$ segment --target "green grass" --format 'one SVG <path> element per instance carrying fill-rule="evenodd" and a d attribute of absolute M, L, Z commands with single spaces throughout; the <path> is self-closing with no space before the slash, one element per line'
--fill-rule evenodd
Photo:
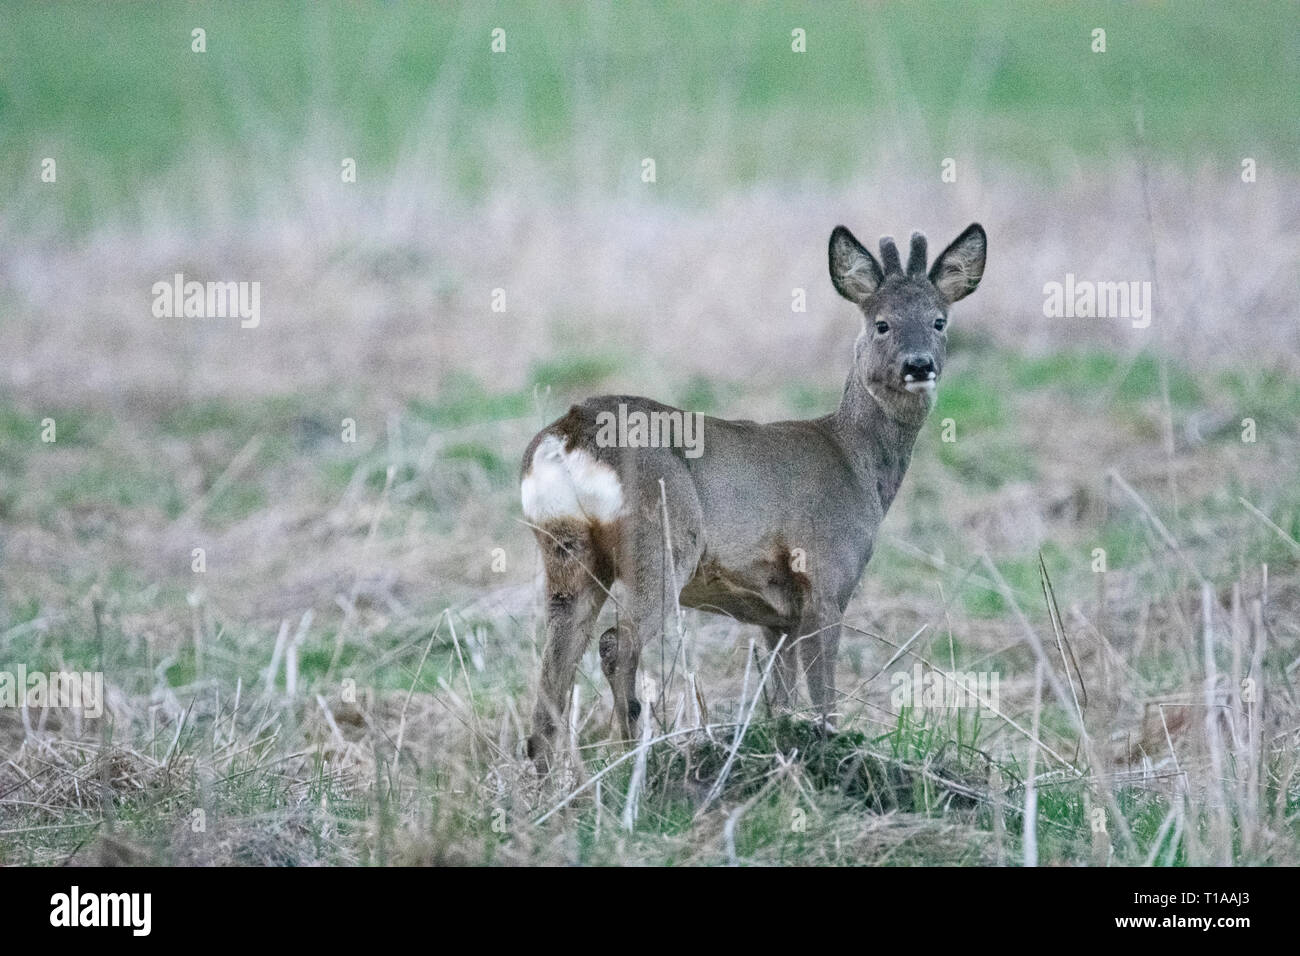
<path fill-rule="evenodd" d="M 470 424 L 525 416 L 533 407 L 532 388 L 527 388 L 508 392 L 492 391 L 469 375 L 461 374 L 449 378 L 441 393 L 434 399 L 417 399 L 410 403 L 409 410 L 413 417 L 436 428 L 453 428 Z"/>
<path fill-rule="evenodd" d="M 786 387 L 785 400 L 793 416 L 808 418 L 815 417 L 829 413 L 837 407 L 842 397 L 842 391 L 828 388 L 818 388 L 799 381 Z"/>
<path fill-rule="evenodd" d="M 988 356 L 968 362 L 959 371 L 947 372 L 931 416 L 930 429 L 939 435 L 939 460 L 963 481 L 994 489 L 1013 481 L 1027 480 L 1036 476 L 1033 460 L 1014 428 L 1010 428 L 1009 413 L 1003 398 L 1004 390 L 999 384 L 1003 377 L 1004 363 L 1014 362 L 1013 358 Z"/>
<path fill-rule="evenodd" d="M 475 465 L 493 481 L 499 483 L 505 483 L 516 477 L 516 467 L 514 463 L 505 459 L 497 450 L 485 444 L 476 442 L 462 442 L 447 446 L 441 453 L 443 460 L 451 462 L 464 462 Z"/>
<path fill-rule="evenodd" d="M 1037 555 L 1020 558 L 997 560 L 995 565 L 1022 609 L 1031 603 L 1036 606 L 1042 601 L 1039 596 L 1040 576 Z M 976 617 L 999 619 L 1012 612 L 1011 604 L 1000 591 L 978 583 L 967 583 L 961 592 L 966 611 Z M 979 568 L 976 573 L 983 574 L 983 569 Z"/>
<path fill-rule="evenodd" d="M 291 432 L 295 424 L 303 423 L 305 411 L 325 402 L 321 397 L 284 394 L 261 399 L 244 398 L 237 401 L 212 398 L 173 405 L 162 410 L 158 417 L 157 426 L 162 433 L 169 436 L 191 440 L 214 434 L 230 433 L 236 436 L 251 436 L 258 432 Z"/>
<path fill-rule="evenodd" d="M 56 483 L 52 489 L 51 504 L 55 509 L 98 509 L 106 506 L 129 509 L 149 507 L 156 508 L 171 518 L 177 517 L 183 509 L 184 502 L 180 493 L 166 474 L 144 467 L 138 462 L 109 457 L 80 470 Z"/>
<path fill-rule="evenodd" d="M 1019 359 L 1011 363 L 1011 380 L 1017 388 L 1036 389 L 1055 388 L 1074 398 L 1095 399 L 1109 395 L 1127 402 L 1161 399 L 1162 393 L 1160 361 L 1148 354 L 1142 354 L 1129 361 L 1110 352 L 1094 351 L 1063 351 L 1047 356 Z M 1166 362 L 1166 374 L 1171 405 L 1182 408 L 1194 406 L 1203 401 L 1203 393 L 1192 375 L 1174 363 Z"/>
<path fill-rule="evenodd" d="M 936 172 L 946 155 L 967 163 L 976 152 L 1047 170 L 1067 157 L 1130 153 L 1135 143 L 1135 102 L 1142 102 L 1146 144 L 1166 162 L 1236 171 L 1242 154 L 1253 154 L 1263 166 L 1294 166 L 1300 143 L 1293 90 L 1300 86 L 1300 62 L 1290 46 L 1300 20 L 1294 4 L 1042 4 L 1025 1 L 964 6 L 957 17 L 946 2 L 701 5 L 682 1 L 655 5 L 388 4 L 379 10 L 306 2 L 246 7 L 204 2 L 153 9 L 138 5 L 4 3 L 0 53 L 7 70 L 0 91 L 0 175 L 39 190 L 21 212 L 81 222 L 136 196 L 159 176 L 219 151 L 228 163 L 279 180 L 304 163 L 336 177 L 343 156 L 356 158 L 362 178 L 375 177 L 418 142 L 460 144 L 437 162 L 468 193 L 481 194 L 509 182 L 511 167 L 501 157 L 504 129 L 563 184 L 635 182 L 642 156 L 657 157 L 660 193 L 688 200 L 722 183 L 734 187 L 792 175 L 841 180 L 872 161 L 874 139 L 898 139 L 901 122 L 921 145 L 909 159 Z M 49 155 L 59 161 L 57 186 L 38 184 L 39 161 Z M 490 30 L 507 30 L 507 52 L 489 53 Z M 207 30 L 207 53 L 190 52 L 190 30 Z M 808 53 L 792 54 L 790 31 L 807 30 Z M 1091 53 L 1091 30 L 1106 28 L 1108 52 Z M 175 195 L 177 205 L 202 204 L 198 195 Z M 257 202 L 251 190 L 232 206 Z"/>
<path fill-rule="evenodd" d="M 723 383 L 715 382 L 703 376 L 693 376 L 681 389 L 673 403 L 688 411 L 709 414 L 718 414 L 726 403 L 732 402 L 738 398 L 741 390 L 735 383 Z M 812 415 L 820 413 L 813 411 L 807 414 Z M 832 406 L 823 406 L 823 410 Z"/>
<path fill-rule="evenodd" d="M 96 411 L 77 408 L 50 408 L 42 409 L 22 408 L 0 397 L 0 448 L 9 443 L 26 445 L 35 442 L 49 446 L 84 446 L 93 442 L 95 437 L 107 428 L 107 417 Z M 53 420 L 53 442 L 43 441 L 47 431 L 46 419 Z"/>
<path fill-rule="evenodd" d="M 1232 421 L 1232 430 L 1240 435 L 1241 419 L 1248 417 L 1255 419 L 1258 441 L 1273 443 L 1281 436 L 1289 436 L 1300 415 L 1300 384 L 1277 371 L 1264 368 L 1255 370 L 1235 369 L 1218 374 L 1213 385 L 1214 393 L 1224 401 L 1230 401 L 1243 413 Z"/>
<path fill-rule="evenodd" d="M 611 356 L 586 355 L 578 353 L 535 363 L 530 375 L 530 383 L 537 387 L 553 389 L 560 392 L 593 387 L 597 385 L 620 368 L 622 363 Z"/>

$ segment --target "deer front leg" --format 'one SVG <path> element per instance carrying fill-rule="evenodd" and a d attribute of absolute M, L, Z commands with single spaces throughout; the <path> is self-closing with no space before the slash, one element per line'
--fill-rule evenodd
<path fill-rule="evenodd" d="M 769 651 L 776 655 L 771 678 L 769 680 L 769 697 L 771 708 L 774 712 L 788 709 L 797 693 L 798 666 L 796 649 L 794 639 L 789 636 L 786 629 L 765 627 L 763 631 Z M 781 644 L 781 638 L 785 634 L 785 641 Z"/>
<path fill-rule="evenodd" d="M 831 732 L 835 729 L 832 719 L 838 699 L 835 684 L 835 669 L 841 632 L 838 610 L 824 610 L 819 612 L 805 613 L 800 625 L 799 655 L 804 667 L 811 704 L 823 728 Z"/>

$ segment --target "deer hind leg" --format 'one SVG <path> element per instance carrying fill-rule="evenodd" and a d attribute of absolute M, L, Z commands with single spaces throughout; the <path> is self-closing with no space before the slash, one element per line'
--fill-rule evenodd
<path fill-rule="evenodd" d="M 602 671 L 610 685 L 613 697 L 613 713 L 622 740 L 633 740 L 641 711 L 641 703 L 637 696 L 635 686 L 640 654 L 640 650 L 636 638 L 636 629 L 625 623 L 622 627 L 611 627 L 602 634 L 599 644 Z"/>
<path fill-rule="evenodd" d="M 613 579 L 610 557 L 602 552 L 590 527 L 577 522 L 554 523 L 536 534 L 543 553 L 546 582 L 546 632 L 537 697 L 527 751 L 539 771 L 545 773 L 550 769 L 556 732 L 565 722 L 578 665 L 592 637 L 592 630 Z"/>
<path fill-rule="evenodd" d="M 668 471 L 662 495 L 657 477 L 639 479 L 636 486 L 645 490 L 623 523 L 622 551 L 619 563 L 620 573 L 627 587 L 627 604 L 621 610 L 620 629 L 602 638 L 602 651 L 609 650 L 609 665 L 603 652 L 602 665 L 613 689 L 616 719 L 624 739 L 635 740 L 639 738 L 640 720 L 654 701 L 639 699 L 637 673 L 643 650 L 662 644 L 665 669 L 672 671 L 674 658 L 680 654 L 677 614 L 680 589 L 694 573 L 701 554 L 702 513 L 692 482 L 684 472 Z M 665 501 L 669 520 L 668 534 L 664 529 Z M 671 560 L 665 543 L 672 540 Z M 685 677 L 680 666 L 676 670 L 678 677 Z"/>
<path fill-rule="evenodd" d="M 773 711 L 788 710 L 797 694 L 798 667 L 797 652 L 794 640 L 785 628 L 763 627 L 764 635 L 770 652 L 776 655 L 768 685 L 768 695 Z M 781 640 L 784 634 L 786 638 L 782 644 Z"/>

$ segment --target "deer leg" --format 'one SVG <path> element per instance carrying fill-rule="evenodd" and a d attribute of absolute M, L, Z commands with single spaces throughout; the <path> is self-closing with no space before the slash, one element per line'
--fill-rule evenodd
<path fill-rule="evenodd" d="M 536 705 L 533 713 L 532 732 L 527 742 L 527 752 L 541 774 L 550 769 L 556 732 L 566 719 L 578 664 L 592 636 L 592 629 L 606 596 L 607 583 L 594 576 L 592 568 L 600 566 L 593 558 L 590 533 L 582 528 L 576 530 L 556 529 L 551 531 L 552 538 L 537 534 L 543 549 L 546 576 L 547 606 L 546 634 Z"/>
<path fill-rule="evenodd" d="M 624 524 L 623 551 L 619 566 L 628 589 L 627 631 L 616 634 L 616 652 L 608 675 L 614 694 L 616 716 L 625 739 L 636 740 L 639 735 L 639 721 L 651 701 L 642 701 L 638 696 L 637 671 L 643 650 L 664 641 L 664 659 L 669 668 L 679 650 L 678 599 L 681 588 L 693 575 L 701 555 L 701 509 L 688 473 L 670 471 L 664 478 L 662 490 L 657 476 L 643 472 L 637 473 L 634 486 L 642 491 Z M 670 523 L 666 534 L 663 521 L 666 509 Z M 671 559 L 666 545 L 671 542 Z"/>
<path fill-rule="evenodd" d="M 548 604 L 547 637 L 543 652 L 537 700 L 533 715 L 533 731 L 528 740 L 527 752 L 541 774 L 548 772 L 553 754 L 556 732 L 564 723 L 569 707 L 578 664 L 591 638 L 591 630 L 602 603 L 603 592 L 592 586 L 577 595 L 552 595 Z"/>
<path fill-rule="evenodd" d="M 599 648 L 602 670 L 611 687 L 613 698 L 613 711 L 622 739 L 633 740 L 636 722 L 640 715 L 641 705 L 636 695 L 635 681 L 639 664 L 639 649 L 635 627 L 625 625 L 620 628 L 610 627 L 600 637 Z"/>
<path fill-rule="evenodd" d="M 798 667 L 797 654 L 793 639 L 788 634 L 788 629 L 781 628 L 763 627 L 764 634 L 770 653 L 777 654 L 769 684 L 771 708 L 774 712 L 788 709 L 797 694 Z M 786 635 L 785 642 L 781 644 L 782 635 Z"/>
<path fill-rule="evenodd" d="M 629 587 L 629 625 L 618 635 L 617 650 L 611 674 L 607 674 L 614 693 L 616 714 L 625 740 L 639 739 L 639 719 L 653 700 L 642 701 L 638 693 L 637 674 L 642 651 L 662 645 L 664 664 L 671 670 L 673 659 L 680 653 L 677 617 L 678 587 L 669 573 L 659 570 L 665 551 L 660 547 L 656 549 L 645 548 L 644 553 L 648 559 L 640 569 L 640 579 Z M 686 548 L 678 548 L 674 540 L 674 557 L 677 568 L 687 561 L 692 572 L 698 556 Z"/>
<path fill-rule="evenodd" d="M 837 700 L 835 684 L 835 672 L 840 636 L 839 613 L 820 613 L 805 613 L 800 628 L 799 655 L 804 667 L 810 700 L 813 708 L 823 727 L 833 731 L 834 727 L 831 720 Z"/>

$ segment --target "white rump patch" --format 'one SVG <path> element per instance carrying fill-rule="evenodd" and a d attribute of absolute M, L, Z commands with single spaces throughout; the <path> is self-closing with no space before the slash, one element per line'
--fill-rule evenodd
<path fill-rule="evenodd" d="M 548 520 L 577 518 L 609 523 L 616 518 L 623 505 L 621 485 L 613 468 L 601 462 L 580 447 L 566 452 L 563 440 L 557 435 L 549 434 L 544 437 L 535 450 L 531 466 L 521 481 L 522 510 L 526 518 L 534 524 L 542 524 Z"/>

